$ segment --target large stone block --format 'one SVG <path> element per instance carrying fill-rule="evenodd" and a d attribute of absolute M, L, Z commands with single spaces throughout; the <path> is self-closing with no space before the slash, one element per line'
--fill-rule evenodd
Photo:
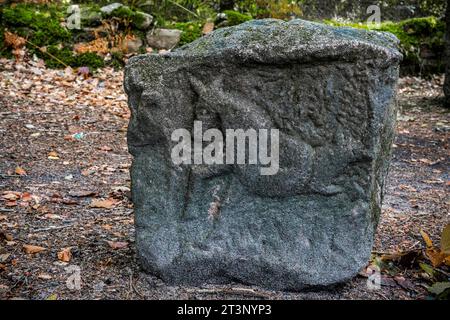
<path fill-rule="evenodd" d="M 277 289 L 297 290 L 307 287 L 335 284 L 353 277 L 368 261 L 381 208 L 384 181 L 388 171 L 389 157 L 394 131 L 396 108 L 395 98 L 400 54 L 396 49 L 397 39 L 390 34 L 345 28 L 336 28 L 302 20 L 285 21 L 269 19 L 249 22 L 235 27 L 220 29 L 188 45 L 165 55 L 142 55 L 131 59 L 126 67 L 125 86 L 132 114 L 128 130 L 129 149 L 134 157 L 131 173 L 138 255 L 144 268 L 171 283 L 199 284 L 235 281 Z M 273 175 L 261 175 L 261 164 L 221 165 L 174 165 L 171 156 L 172 149 L 177 143 L 170 138 L 175 129 L 184 128 L 193 131 L 194 121 L 202 121 L 203 129 L 216 128 L 224 132 L 228 129 L 279 129 L 279 171 Z"/>

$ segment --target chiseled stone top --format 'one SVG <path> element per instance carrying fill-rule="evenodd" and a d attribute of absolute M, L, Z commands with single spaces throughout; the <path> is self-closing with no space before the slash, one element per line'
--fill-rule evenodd
<path fill-rule="evenodd" d="M 289 60 L 306 61 L 317 59 L 329 59 L 338 57 L 344 59 L 350 59 L 358 55 L 363 55 L 367 58 L 371 58 L 384 61 L 386 65 L 401 60 L 401 55 L 397 49 L 398 39 L 390 33 L 364 30 L 346 27 L 335 27 L 313 22 L 297 19 L 287 22 L 276 19 L 265 19 L 263 20 L 253 20 L 233 27 L 220 29 L 174 51 L 171 55 L 176 56 L 180 55 L 188 57 L 217 56 L 227 59 L 239 58 L 244 61 L 251 60 L 262 62 L 281 62 Z"/>

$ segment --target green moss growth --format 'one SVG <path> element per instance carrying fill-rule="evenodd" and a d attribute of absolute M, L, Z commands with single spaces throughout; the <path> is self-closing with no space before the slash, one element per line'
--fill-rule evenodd
<path fill-rule="evenodd" d="M 117 70 L 123 68 L 125 65 L 123 52 L 119 51 L 114 51 L 112 52 L 111 53 L 111 59 L 108 64 Z"/>
<path fill-rule="evenodd" d="M 374 24 L 358 23 L 339 22 L 332 20 L 326 20 L 325 23 L 335 26 L 344 26 L 372 30 L 389 32 L 395 35 L 400 41 L 399 47 L 404 56 L 403 65 L 417 65 L 419 69 L 423 59 L 420 57 L 420 48 L 425 47 L 436 55 L 438 58 L 443 55 L 444 49 L 444 43 L 445 25 L 443 21 L 433 17 L 425 17 L 423 18 L 417 18 L 409 19 L 398 22 L 384 22 L 378 25 Z M 433 72 L 443 72 L 443 64 L 438 66 L 436 70 L 430 70 Z"/>
<path fill-rule="evenodd" d="M 87 66 L 92 70 L 96 70 L 96 69 L 104 67 L 104 62 L 103 58 L 94 53 L 88 52 L 77 55 L 75 55 L 74 67 L 78 67 Z"/>
<path fill-rule="evenodd" d="M 167 27 L 177 29 L 182 31 L 180 38 L 180 42 L 179 45 L 181 46 L 194 41 L 202 36 L 202 28 L 203 24 L 204 23 L 196 21 L 198 22 L 181 22 L 170 25 Z"/>
<path fill-rule="evenodd" d="M 71 49 L 67 48 L 59 48 L 55 46 L 50 46 L 46 49 L 48 53 L 57 58 L 55 59 L 47 54 L 44 53 L 40 53 L 39 56 L 44 59 L 47 67 L 52 68 L 62 68 L 66 67 L 60 62 L 57 60 L 60 60 L 66 64 L 74 68 L 79 67 L 88 66 L 91 70 L 95 70 L 104 66 L 104 62 L 102 58 L 96 54 L 88 52 L 76 55 L 74 53 Z"/>
<path fill-rule="evenodd" d="M 246 15 L 239 12 L 230 10 L 227 10 L 223 12 L 226 14 L 228 23 L 228 26 L 232 26 L 236 25 L 249 21 L 253 19 L 251 16 Z"/>
<path fill-rule="evenodd" d="M 74 62 L 74 56 L 73 51 L 67 48 L 63 48 L 61 49 L 56 46 L 52 45 L 52 46 L 47 47 L 47 52 L 63 62 L 67 65 L 68 65 L 72 66 Z M 55 59 L 49 56 L 48 54 L 44 53 L 39 53 L 38 56 L 42 58 L 45 62 L 47 67 L 52 68 L 64 68 L 65 66 Z"/>
<path fill-rule="evenodd" d="M 112 11 L 111 14 L 107 15 L 107 17 L 115 17 L 123 19 L 129 19 L 130 21 L 134 18 L 135 14 L 135 12 L 127 6 L 122 6 Z"/>
<path fill-rule="evenodd" d="M 141 26 L 145 21 L 145 17 L 143 13 L 139 12 L 135 12 L 134 17 L 133 15 L 133 20 L 132 20 L 134 25 L 137 26 Z"/>
<path fill-rule="evenodd" d="M 34 45 L 41 46 L 69 42 L 71 39 L 71 32 L 59 24 L 63 18 L 64 20 L 64 9 L 53 5 L 41 6 L 35 6 L 24 4 L 18 4 L 13 7 L 4 7 L 2 10 L 2 20 L 1 24 L 5 27 L 21 36 L 29 39 Z"/>
<path fill-rule="evenodd" d="M 100 7 L 98 5 L 94 4 L 93 5 L 81 7 L 80 12 L 81 27 L 91 27 L 96 26 L 101 24 L 102 14 L 100 11 Z"/>

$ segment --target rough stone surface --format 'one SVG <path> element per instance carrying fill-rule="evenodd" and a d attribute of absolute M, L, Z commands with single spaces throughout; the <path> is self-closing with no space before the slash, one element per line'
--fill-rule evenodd
<path fill-rule="evenodd" d="M 276 289 L 297 290 L 308 287 L 329 285 L 344 281 L 352 277 L 367 263 L 380 211 L 385 177 L 387 173 L 396 115 L 395 91 L 401 54 L 396 50 L 397 40 L 390 34 L 345 28 L 340 29 L 301 20 L 286 21 L 269 19 L 248 22 L 235 27 L 219 29 L 188 45 L 165 55 L 143 55 L 130 59 L 126 69 L 125 86 L 132 114 L 128 131 L 129 150 L 134 156 L 132 171 L 132 195 L 135 206 L 136 240 L 139 258 L 144 268 L 171 283 L 193 284 L 239 282 Z M 276 128 L 280 130 L 280 172 L 271 176 L 260 176 L 258 165 L 177 166 L 172 163 L 170 153 L 176 142 L 171 142 L 171 133 L 178 128 L 192 129 L 194 120 L 202 120 L 205 128 L 221 129 Z M 211 216 L 211 207 L 219 209 Z"/>
<path fill-rule="evenodd" d="M 85 7 L 86 8 L 81 8 L 80 13 L 80 17 L 81 25 L 84 26 L 88 26 L 99 25 L 101 24 L 102 16 L 100 12 L 95 10 L 94 9 Z"/>
<path fill-rule="evenodd" d="M 143 43 L 142 39 L 138 38 L 134 38 L 136 39 L 130 39 L 126 40 L 125 44 L 125 48 L 127 53 L 137 53 L 143 45 Z"/>
<path fill-rule="evenodd" d="M 123 6 L 123 4 L 119 3 L 111 3 L 111 4 L 104 6 L 100 8 L 100 11 L 105 14 L 110 14 L 115 10 Z"/>
<path fill-rule="evenodd" d="M 146 30 L 150 27 L 153 20 L 153 16 L 147 13 L 136 11 L 134 21 L 135 26 L 139 29 L 142 30 Z"/>
<path fill-rule="evenodd" d="M 148 32 L 146 37 L 148 45 L 153 48 L 158 49 L 163 49 L 167 50 L 172 49 L 179 43 L 181 35 L 181 31 L 174 29 L 163 29 L 159 28 L 155 30 Z"/>

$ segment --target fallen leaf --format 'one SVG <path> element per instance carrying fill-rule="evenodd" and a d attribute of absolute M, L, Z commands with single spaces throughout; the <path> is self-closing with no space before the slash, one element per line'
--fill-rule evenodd
<path fill-rule="evenodd" d="M 68 205 L 75 205 L 79 204 L 76 200 L 64 198 L 64 199 L 61 200 L 61 203 Z"/>
<path fill-rule="evenodd" d="M 65 248 L 59 252 L 58 253 L 57 255 L 59 260 L 65 262 L 69 262 L 71 260 L 72 256 L 71 251 L 71 247 L 67 247 L 69 248 Z"/>
<path fill-rule="evenodd" d="M 2 198 L 6 200 L 17 200 L 20 196 L 15 193 L 7 193 L 3 195 Z"/>
<path fill-rule="evenodd" d="M 18 203 L 14 200 L 12 201 L 7 201 L 5 202 L 5 206 L 10 207 L 16 206 L 17 204 Z"/>
<path fill-rule="evenodd" d="M 40 273 L 38 276 L 39 279 L 48 280 L 52 279 L 52 276 L 48 274 L 44 273 Z"/>
<path fill-rule="evenodd" d="M 98 195 L 98 193 L 94 191 L 70 191 L 68 195 L 72 197 L 92 197 Z"/>
<path fill-rule="evenodd" d="M 107 241 L 110 247 L 115 250 L 125 248 L 129 245 L 128 244 L 127 242 L 121 242 Z"/>
<path fill-rule="evenodd" d="M 48 213 L 43 216 L 43 217 L 47 219 L 62 219 L 62 217 L 56 214 Z"/>
<path fill-rule="evenodd" d="M 430 261 L 432 263 L 433 267 L 437 267 L 441 265 L 443 262 L 445 258 L 445 255 L 439 250 L 437 250 L 433 248 L 427 248 L 425 254 L 426 256 Z"/>
<path fill-rule="evenodd" d="M 107 146 L 103 146 L 99 148 L 99 150 L 108 152 L 113 150 L 111 147 Z"/>
<path fill-rule="evenodd" d="M 23 245 L 23 247 L 24 251 L 28 254 L 33 254 L 41 252 L 45 250 L 46 250 L 46 248 L 38 246 L 32 245 Z"/>
<path fill-rule="evenodd" d="M 447 224 L 442 232 L 440 247 L 441 245 L 441 250 L 445 255 L 450 256 L 450 223 L 448 224 Z"/>
<path fill-rule="evenodd" d="M 58 298 L 56 294 L 53 294 L 49 296 L 45 299 L 48 300 L 57 300 Z"/>
<path fill-rule="evenodd" d="M 386 254 L 381 256 L 382 261 L 393 261 L 398 265 L 407 268 L 412 268 L 413 266 L 420 257 L 422 257 L 422 251 L 420 250 L 411 250 L 411 251 L 392 253 L 394 254 Z"/>
<path fill-rule="evenodd" d="M 48 159 L 53 160 L 58 160 L 59 158 L 58 154 L 54 151 L 51 151 L 48 155 Z"/>
<path fill-rule="evenodd" d="M 447 266 L 450 266 L 450 256 L 447 256 L 444 260 L 444 264 Z"/>
<path fill-rule="evenodd" d="M 446 290 L 450 288 L 450 282 L 437 282 L 432 285 L 432 286 L 428 288 L 429 292 L 430 292 L 436 295 L 440 295 L 442 293 Z"/>
<path fill-rule="evenodd" d="M 432 248 L 433 246 L 432 240 L 430 238 L 427 233 L 424 232 L 426 231 L 420 230 L 421 235 L 427 247 L 428 248 Z"/>
<path fill-rule="evenodd" d="M 6 262 L 10 255 L 9 253 L 4 253 L 6 254 L 0 254 L 0 262 L 2 263 Z"/>
<path fill-rule="evenodd" d="M 24 192 L 21 197 L 21 200 L 27 202 L 31 201 L 33 199 L 31 194 L 27 192 Z"/>
<path fill-rule="evenodd" d="M 110 209 L 116 206 L 118 202 L 117 200 L 111 198 L 107 198 L 109 199 L 101 200 L 95 199 L 91 201 L 90 207 L 95 208 L 99 208 Z"/>
<path fill-rule="evenodd" d="M 213 31 L 214 29 L 214 23 L 212 22 L 206 22 L 203 27 L 202 31 L 202 35 L 203 34 L 205 35 Z"/>
<path fill-rule="evenodd" d="M 425 263 L 420 263 L 419 265 L 422 270 L 432 278 L 435 276 L 435 272 L 432 266 L 429 265 Z"/>
<path fill-rule="evenodd" d="M 27 172 L 21 167 L 19 166 L 15 168 L 15 173 L 18 175 L 22 175 L 20 176 L 27 175 Z"/>

